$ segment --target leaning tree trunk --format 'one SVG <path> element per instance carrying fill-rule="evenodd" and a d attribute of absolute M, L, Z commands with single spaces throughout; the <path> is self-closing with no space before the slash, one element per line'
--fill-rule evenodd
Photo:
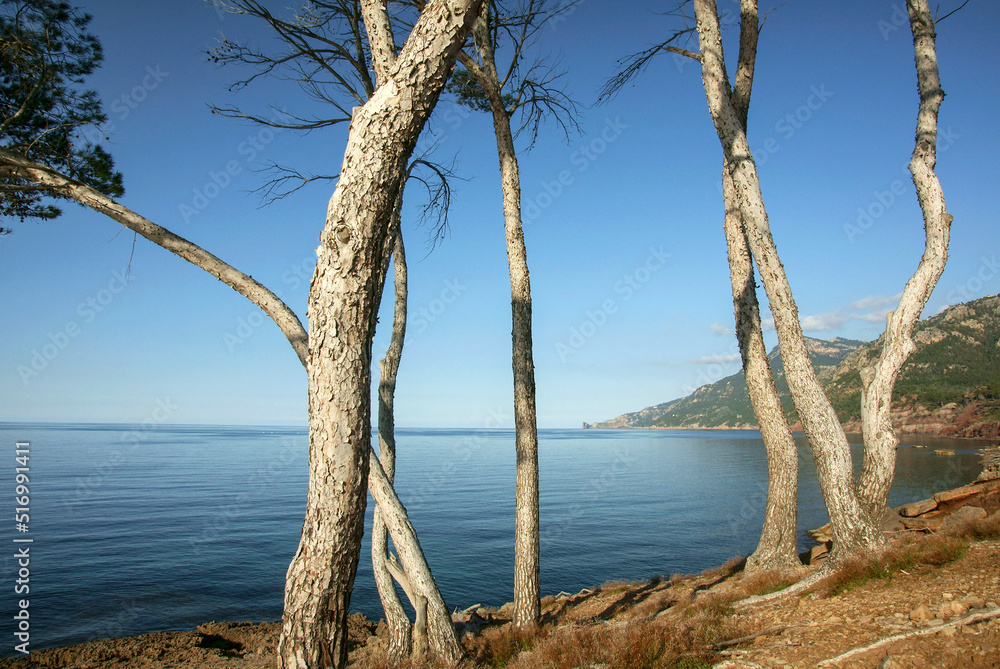
<path fill-rule="evenodd" d="M 476 43 L 482 62 L 478 63 L 463 52 L 458 58 L 483 88 L 491 108 L 500 166 L 506 242 L 511 286 L 512 310 L 512 360 L 514 387 L 516 474 L 515 511 L 514 624 L 518 628 L 534 627 L 540 620 L 540 576 L 539 485 L 536 392 L 532 348 L 532 312 L 529 274 L 521 215 L 521 194 L 519 169 L 509 115 L 504 103 L 488 25 L 488 4 L 484 2 L 474 28 Z"/>
<path fill-rule="evenodd" d="M 730 88 L 725 69 L 716 0 L 693 0 L 701 49 L 703 82 L 710 112 L 731 170 L 745 228 L 772 310 L 789 388 L 813 451 L 817 473 L 833 526 L 834 546 L 829 563 L 834 565 L 842 556 L 886 545 L 885 539 L 861 507 L 855 492 L 850 450 L 845 434 L 817 379 L 806 348 L 795 302 L 771 234 L 755 165 L 743 130 L 729 98 Z"/>
<path fill-rule="evenodd" d="M 407 272 L 403 240 L 399 222 L 399 204 L 397 200 L 394 216 L 395 241 L 393 247 L 392 259 L 394 270 L 394 315 L 391 339 L 385 356 L 380 363 L 378 434 L 379 440 L 379 459 L 390 483 L 394 480 L 396 447 L 394 433 L 394 394 L 405 335 L 407 312 Z M 387 529 L 380 506 L 376 505 L 373 515 L 371 550 L 374 577 L 385 614 L 389 633 L 389 659 L 392 664 L 397 664 L 410 657 L 412 626 L 397 593 L 387 563 L 389 558 Z"/>
<path fill-rule="evenodd" d="M 797 552 L 797 501 L 798 453 L 781 404 L 763 339 L 753 266 L 753 261 L 728 163 L 724 161 L 722 178 L 725 209 L 724 227 L 727 244 L 734 304 L 736 331 L 742 358 L 745 380 L 767 455 L 768 467 L 768 490 L 763 527 L 757 549 L 747 558 L 746 572 L 790 569 L 801 565 Z M 734 110 L 746 132 L 755 65 L 759 28 L 756 0 L 741 0 L 741 33 L 739 57 L 734 87 L 730 95 Z"/>
<path fill-rule="evenodd" d="M 752 258 L 739 213 L 734 186 L 727 165 L 723 171 L 723 188 L 726 210 L 724 225 L 728 247 L 737 335 L 740 347 L 746 384 L 765 447 L 768 465 L 768 488 L 764 522 L 757 548 L 747 561 L 746 572 L 790 569 L 801 565 L 797 552 L 797 499 L 798 453 L 781 404 L 763 340 Z"/>
<path fill-rule="evenodd" d="M 388 226 L 406 163 L 427 118 L 433 108 L 478 8 L 478 0 L 443 0 L 425 9 L 387 77 L 366 104 L 355 111 L 338 185 L 330 201 L 309 296 L 309 484 L 306 513 L 299 548 L 289 568 L 285 587 L 285 611 L 278 649 L 279 667 L 301 669 L 346 665 L 347 653 L 347 614 L 363 531 L 370 452 L 370 366 L 382 259 L 389 234 Z"/>
<path fill-rule="evenodd" d="M 946 210 L 942 187 L 934 171 L 936 160 L 937 120 L 944 93 L 941 87 L 935 47 L 935 25 L 926 0 L 908 0 L 907 5 L 913 38 L 920 102 L 917 120 L 915 146 L 909 166 L 925 222 L 925 251 L 916 271 L 906 285 L 897 308 L 889 314 L 880 357 L 873 366 L 862 370 L 862 428 L 865 446 L 864 464 L 858 480 L 859 496 L 871 515 L 879 519 L 887 506 L 895 469 L 897 439 L 893 429 L 890 413 L 894 386 L 902 367 L 915 348 L 912 333 L 923 309 L 944 270 L 947 259 L 952 217 Z"/>

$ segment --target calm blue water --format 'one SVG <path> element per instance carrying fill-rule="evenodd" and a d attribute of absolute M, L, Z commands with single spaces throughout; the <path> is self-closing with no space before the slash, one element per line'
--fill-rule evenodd
<path fill-rule="evenodd" d="M 5 639 L 12 639 L 16 571 L 13 538 L 31 537 L 30 616 L 33 649 L 158 630 L 185 630 L 209 620 L 277 620 L 281 617 L 284 572 L 296 548 L 304 510 L 307 470 L 307 438 L 305 429 L 188 426 L 48 425 L 0 423 L 0 447 L 6 450 L 7 473 L 0 473 L 0 495 L 11 507 L 0 538 L 7 547 L 0 572 Z M 612 579 L 640 580 L 655 575 L 698 571 L 754 549 L 762 522 L 767 470 L 762 443 L 757 432 L 542 430 L 540 436 L 542 564 L 542 594 L 574 591 Z M 498 605 L 512 599 L 514 487 L 513 430 L 399 430 L 397 485 L 448 605 L 462 608 L 477 603 Z M 903 442 L 930 444 L 930 449 L 901 448 L 892 503 L 897 505 L 974 479 L 979 470 L 978 443 L 917 438 Z M 31 532 L 19 535 L 13 526 L 14 442 L 30 441 Z M 827 521 L 805 442 L 800 444 L 800 545 L 811 545 L 803 532 Z M 363 548 L 352 608 L 376 619 L 380 613 L 367 544 Z M 960 448 L 955 458 L 935 456 L 932 448 Z M 0 654 L 11 656 L 13 643 L 3 643 Z"/>

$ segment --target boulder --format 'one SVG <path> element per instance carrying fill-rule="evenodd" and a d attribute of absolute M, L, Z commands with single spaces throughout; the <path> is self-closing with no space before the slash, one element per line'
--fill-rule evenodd
<path fill-rule="evenodd" d="M 902 521 L 903 525 L 907 530 L 922 531 L 929 531 L 933 532 L 940 529 L 942 522 L 942 518 L 904 518 Z"/>
<path fill-rule="evenodd" d="M 827 524 L 819 528 L 807 532 L 812 539 L 818 543 L 826 543 L 832 541 L 832 528 L 831 523 L 827 523 Z"/>
<path fill-rule="evenodd" d="M 940 504 L 956 501 L 970 497 L 977 494 L 1000 489 L 1000 480 L 992 480 L 967 485 L 948 491 L 935 494 L 932 498 Z"/>
<path fill-rule="evenodd" d="M 819 564 L 826 559 L 832 546 L 832 542 L 828 542 L 812 547 L 809 553 L 808 563 L 810 566 Z"/>
<path fill-rule="evenodd" d="M 949 529 L 961 527 L 964 524 L 977 521 L 987 517 L 986 511 L 980 507 L 970 506 L 963 506 L 949 516 L 943 519 L 941 523 L 941 529 Z"/>
<path fill-rule="evenodd" d="M 968 607 L 961 603 L 952 601 L 942 604 L 938 611 L 938 618 L 945 620 L 963 615 L 969 611 Z"/>
<path fill-rule="evenodd" d="M 922 604 L 913 609 L 909 614 L 909 618 L 914 621 L 925 621 L 934 619 L 935 615 L 927 605 Z"/>
<path fill-rule="evenodd" d="M 900 507 L 899 512 L 903 517 L 912 518 L 916 517 L 933 510 L 937 508 L 938 502 L 933 499 L 928 499 L 906 504 Z"/>

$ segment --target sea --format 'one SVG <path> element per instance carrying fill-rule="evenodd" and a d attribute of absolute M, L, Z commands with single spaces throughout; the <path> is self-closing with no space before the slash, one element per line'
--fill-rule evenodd
<path fill-rule="evenodd" d="M 27 610 L 31 650 L 162 630 L 190 630 L 207 621 L 275 621 L 281 618 L 285 572 L 298 544 L 305 509 L 308 441 L 306 428 L 274 427 L 0 423 L 0 440 L 6 472 L 0 471 L 0 490 L 9 507 L 0 539 L 6 547 L 0 559 L 0 586 L 4 636 L 0 656 L 13 656 Z M 768 475 L 764 447 L 757 431 L 614 430 L 544 429 L 539 431 L 542 594 L 574 593 L 610 580 L 630 581 L 700 571 L 754 551 L 763 520 Z M 436 580 L 449 608 L 502 604 L 513 599 L 514 430 L 398 429 L 397 492 L 406 506 Z M 899 451 L 891 505 L 917 500 L 976 479 L 985 442 L 904 436 Z M 813 544 L 805 531 L 828 522 L 807 443 L 799 437 L 800 471 L 799 531 L 802 550 Z M 376 620 L 381 610 L 371 571 L 370 547 L 366 536 L 350 608 Z M 860 438 L 855 437 L 854 458 L 861 461 Z M 17 490 L 17 467 L 26 476 Z"/>

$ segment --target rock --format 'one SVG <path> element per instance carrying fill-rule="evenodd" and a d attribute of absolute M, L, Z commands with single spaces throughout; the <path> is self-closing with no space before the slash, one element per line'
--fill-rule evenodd
<path fill-rule="evenodd" d="M 938 617 L 945 620 L 963 615 L 968 612 L 968 607 L 959 602 L 948 602 L 941 605 L 938 611 Z"/>
<path fill-rule="evenodd" d="M 939 631 L 942 635 L 947 637 L 951 637 L 956 635 L 957 631 L 954 627 L 949 627 Z"/>
<path fill-rule="evenodd" d="M 980 597 L 973 595 L 968 595 L 959 601 L 969 609 L 980 609 L 985 607 L 985 601 Z"/>
<path fill-rule="evenodd" d="M 956 452 L 952 449 L 935 449 L 934 453 L 941 456 L 954 456 Z"/>
<path fill-rule="evenodd" d="M 987 516 L 986 511 L 980 507 L 968 506 L 963 506 L 942 521 L 941 526 L 942 530 L 958 528 L 965 524 L 981 520 Z"/>
<path fill-rule="evenodd" d="M 831 523 L 827 523 L 827 524 L 819 528 L 807 532 L 812 539 L 818 543 L 826 543 L 832 541 L 832 528 Z"/>
<path fill-rule="evenodd" d="M 954 599 L 954 595 L 951 593 L 947 593 L 947 592 L 942 594 L 942 598 L 946 601 L 950 602 Z"/>
<path fill-rule="evenodd" d="M 909 518 L 916 517 L 928 512 L 937 508 L 938 502 L 933 499 L 928 499 L 903 505 L 899 508 L 900 515 Z"/>
<path fill-rule="evenodd" d="M 994 490 L 1000 489 L 1000 480 L 992 480 L 967 485 L 948 491 L 938 493 L 932 496 L 939 504 L 964 499 L 973 495 Z"/>
<path fill-rule="evenodd" d="M 933 613 L 927 605 L 921 604 L 910 612 L 909 616 L 910 620 L 919 621 L 931 620 L 935 617 Z"/>
<path fill-rule="evenodd" d="M 921 518 L 905 518 L 901 521 L 907 530 L 928 531 L 936 531 L 940 529 L 942 522 L 942 518 L 933 518 L 929 519 Z"/>
<path fill-rule="evenodd" d="M 814 565 L 818 564 L 826 559 L 832 546 L 832 542 L 829 541 L 820 545 L 812 547 L 810 551 L 808 565 Z"/>

